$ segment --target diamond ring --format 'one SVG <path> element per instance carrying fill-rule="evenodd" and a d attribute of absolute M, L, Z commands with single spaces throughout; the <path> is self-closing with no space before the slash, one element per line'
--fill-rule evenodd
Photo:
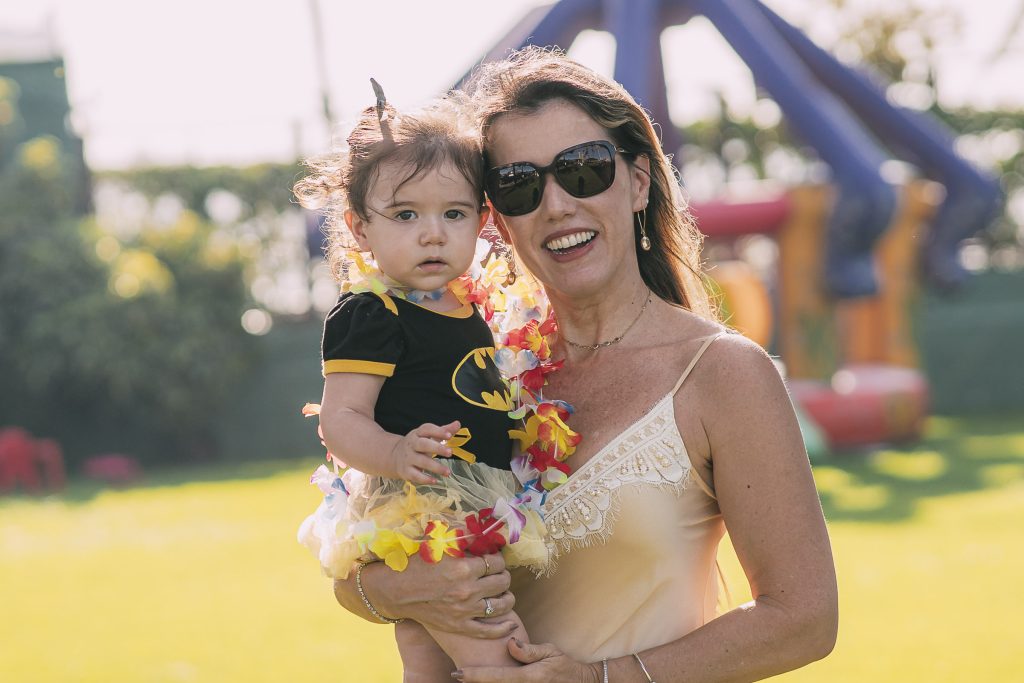
<path fill-rule="evenodd" d="M 484 612 L 485 616 L 489 617 L 489 616 L 493 615 L 494 611 L 495 611 L 493 606 L 491 603 L 490 598 L 484 598 L 485 604 L 485 608 Z"/>

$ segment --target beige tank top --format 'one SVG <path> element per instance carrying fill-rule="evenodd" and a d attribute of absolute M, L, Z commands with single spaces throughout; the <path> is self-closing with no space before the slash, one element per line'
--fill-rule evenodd
<path fill-rule="evenodd" d="M 717 334 L 705 341 L 672 390 L 656 403 L 648 413 L 617 436 L 569 477 L 568 481 L 549 495 L 544 505 L 549 532 L 558 549 L 557 565 L 550 574 L 537 580 L 528 571 L 514 570 L 512 589 L 516 596 L 516 609 L 524 621 L 532 643 L 551 642 L 578 661 L 592 662 L 644 650 L 679 638 L 715 617 L 718 583 L 715 552 L 725 529 L 713 490 L 693 470 L 675 419 L 673 401 L 677 391 Z"/>

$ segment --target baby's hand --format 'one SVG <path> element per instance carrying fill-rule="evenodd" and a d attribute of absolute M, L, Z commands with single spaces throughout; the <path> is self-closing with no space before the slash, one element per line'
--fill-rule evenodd
<path fill-rule="evenodd" d="M 445 444 L 461 426 L 458 420 L 446 425 L 439 426 L 428 423 L 414 429 L 397 443 L 390 454 L 392 474 L 397 477 L 415 484 L 431 484 L 439 482 L 433 475 L 442 476 L 450 476 L 451 472 L 443 462 L 434 458 L 434 455 L 451 456 L 451 449 Z"/>

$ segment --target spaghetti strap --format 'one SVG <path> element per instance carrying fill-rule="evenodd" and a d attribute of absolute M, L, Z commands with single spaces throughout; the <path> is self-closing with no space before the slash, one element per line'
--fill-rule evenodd
<path fill-rule="evenodd" d="M 673 388 L 668 395 L 674 395 L 679 389 L 699 360 L 711 343 L 724 334 L 723 331 L 711 336 L 706 339 L 682 374 Z"/>

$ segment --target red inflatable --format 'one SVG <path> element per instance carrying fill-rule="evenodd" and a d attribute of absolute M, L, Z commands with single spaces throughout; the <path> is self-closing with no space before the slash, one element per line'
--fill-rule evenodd
<path fill-rule="evenodd" d="M 927 415 L 929 394 L 927 381 L 919 371 L 913 369 L 886 365 L 851 365 L 834 373 L 831 384 L 810 380 L 790 380 L 788 384 L 792 396 L 822 430 L 831 447 L 844 448 L 918 439 L 921 435 Z"/>

